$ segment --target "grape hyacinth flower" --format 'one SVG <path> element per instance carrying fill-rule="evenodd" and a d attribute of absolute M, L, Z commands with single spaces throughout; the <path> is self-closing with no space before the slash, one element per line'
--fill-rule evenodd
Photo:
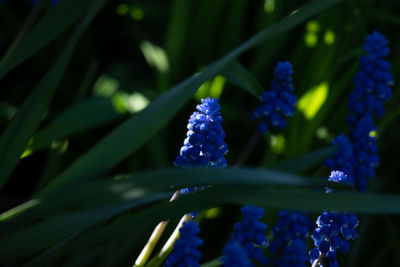
<path fill-rule="evenodd" d="M 337 260 L 337 251 L 339 250 L 344 253 L 347 253 L 350 249 L 349 240 L 354 240 L 358 237 L 356 229 L 359 223 L 357 215 L 343 212 L 341 213 L 333 211 L 334 212 L 323 212 L 317 219 L 316 223 L 318 227 L 313 231 L 312 238 L 316 247 L 309 251 L 309 255 L 310 261 L 313 266 L 322 266 L 322 262 L 326 259 L 328 260 L 330 266 L 339 266 Z M 346 180 L 348 176 L 346 176 L 343 172 L 337 171 L 332 171 L 329 179 L 330 181 L 348 184 Z"/>
<path fill-rule="evenodd" d="M 174 164 L 179 167 L 188 168 L 197 166 L 216 167 L 226 167 L 227 164 L 224 156 L 228 151 L 227 145 L 224 141 L 225 133 L 221 125 L 223 119 L 219 112 L 220 107 L 217 99 L 209 97 L 205 99 L 201 99 L 202 104 L 196 107 L 198 111 L 195 111 L 191 116 L 187 128 L 188 130 L 187 137 L 184 141 L 184 145 L 180 148 L 180 154 L 175 159 Z M 179 190 L 181 194 L 188 194 L 194 191 L 197 191 L 205 189 L 205 187 L 193 187 Z M 193 212 L 189 214 L 194 217 L 199 213 L 197 212 Z"/>
<path fill-rule="evenodd" d="M 350 185 L 354 184 L 354 174 L 356 163 L 355 157 L 352 144 L 351 144 L 350 140 L 347 136 L 340 134 L 334 140 L 333 138 L 332 144 L 337 147 L 337 149 L 334 154 L 332 158 L 325 159 L 325 165 L 331 170 L 341 170 L 346 173 L 347 178 L 343 181 L 339 181 L 342 183 L 346 183 Z"/>
<path fill-rule="evenodd" d="M 269 250 L 275 255 L 274 266 L 278 267 L 293 266 L 304 266 L 308 260 L 307 253 L 307 239 L 313 226 L 313 224 L 307 216 L 298 212 L 278 211 L 279 220 L 272 230 L 274 238 Z"/>
<path fill-rule="evenodd" d="M 324 212 L 318 217 L 317 222 L 318 227 L 314 231 L 312 235 L 316 248 L 310 249 L 309 255 L 312 265 L 316 260 L 326 258 L 329 262 L 329 266 L 338 266 L 337 259 L 337 249 L 346 254 L 350 249 L 349 240 L 355 240 L 357 237 L 357 232 L 355 229 L 358 225 L 359 221 L 355 214 L 332 212 Z"/>
<path fill-rule="evenodd" d="M 373 119 L 372 119 L 371 115 L 366 115 L 361 119 L 352 133 L 353 147 L 356 161 L 355 174 L 355 180 L 358 191 L 366 191 L 367 187 L 367 183 L 368 179 L 374 178 L 376 173 L 375 169 L 380 163 L 379 157 L 377 153 L 378 149 L 376 142 L 377 142 L 377 138 L 371 133 L 376 130 Z"/>
<path fill-rule="evenodd" d="M 227 145 L 224 141 L 225 133 L 221 125 L 223 120 L 219 112 L 220 107 L 217 99 L 209 97 L 201 100 L 202 104 L 197 106 L 197 110 L 191 116 L 187 128 L 188 130 L 187 137 L 184 141 L 184 145 L 180 148 L 180 155 L 176 157 L 174 163 L 176 166 L 185 168 L 197 166 L 216 167 L 225 167 L 227 164 L 224 156 L 228 151 Z"/>
<path fill-rule="evenodd" d="M 366 42 L 363 47 L 364 51 L 368 53 L 360 58 L 360 70 L 354 77 L 353 82 L 355 89 L 349 96 L 348 107 L 351 112 L 348 118 L 348 123 L 352 126 L 356 125 L 361 118 L 367 114 L 374 113 L 380 118 L 385 113 L 384 105 L 392 96 L 391 88 L 390 87 L 394 85 L 394 79 L 390 71 L 390 63 L 384 59 L 389 53 L 388 42 L 385 36 L 376 31 L 371 34 L 368 34 L 366 38 Z"/>
<path fill-rule="evenodd" d="M 247 257 L 246 252 L 236 241 L 230 240 L 225 246 L 223 251 L 223 255 L 221 259 L 223 263 L 222 266 L 225 267 L 253 267 L 254 265 Z"/>
<path fill-rule="evenodd" d="M 259 124 L 258 129 L 260 133 L 265 133 L 269 127 L 281 129 L 286 127 L 286 122 L 283 117 L 293 116 L 295 112 L 296 99 L 293 93 L 294 89 L 292 82 L 292 77 L 293 73 L 292 66 L 289 62 L 285 61 L 286 62 L 279 62 L 275 68 L 274 73 L 274 77 L 271 83 L 271 90 L 263 93 L 261 97 L 261 100 L 264 104 L 258 107 L 252 114 L 252 118 L 262 121 Z"/>
<path fill-rule="evenodd" d="M 176 266 L 183 267 L 194 267 L 199 266 L 199 260 L 202 254 L 196 249 L 204 242 L 196 235 L 201 231 L 197 223 L 193 221 L 189 221 L 185 222 L 180 230 L 180 235 L 175 244 L 172 253 L 169 255 L 164 263 L 164 267 L 172 267 Z"/>
<path fill-rule="evenodd" d="M 263 265 L 267 265 L 269 261 L 268 257 L 265 256 L 262 248 L 266 248 L 268 245 L 268 241 L 265 235 L 266 235 L 267 225 L 259 221 L 264 215 L 264 209 L 258 207 L 246 205 L 247 206 L 242 207 L 241 210 L 244 217 L 242 221 L 235 224 L 234 226 L 234 230 L 232 239 L 237 242 L 242 246 L 246 252 L 248 258 L 253 259 L 259 262 Z"/>

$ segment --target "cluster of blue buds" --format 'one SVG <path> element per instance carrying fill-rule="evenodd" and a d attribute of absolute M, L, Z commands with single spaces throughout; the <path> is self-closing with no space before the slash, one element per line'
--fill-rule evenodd
<path fill-rule="evenodd" d="M 344 135 L 340 135 L 333 140 L 333 144 L 339 148 L 333 156 L 325 161 L 326 166 L 333 170 L 340 170 L 347 174 L 346 180 L 348 184 L 356 184 L 357 190 L 362 191 L 366 191 L 367 187 L 367 181 L 375 177 L 375 169 L 380 163 L 377 153 L 376 137 L 372 134 L 376 129 L 372 115 L 374 114 L 379 117 L 385 114 L 384 103 L 388 101 L 392 95 L 391 88 L 394 84 L 394 79 L 390 72 L 390 63 L 383 58 L 389 54 L 388 42 L 385 36 L 375 31 L 371 34 L 368 34 L 364 46 L 364 51 L 368 53 L 360 58 L 360 70 L 354 77 L 353 82 L 355 89 L 349 95 L 348 107 L 350 111 L 347 121 L 351 127 L 350 139 Z"/>
<path fill-rule="evenodd" d="M 354 76 L 353 83 L 355 87 L 354 91 L 350 93 L 349 98 L 348 107 L 351 113 L 348 118 L 349 125 L 354 125 L 365 115 L 373 112 L 379 117 L 383 116 L 385 111 L 384 107 L 384 103 L 388 101 L 392 96 L 391 88 L 390 87 L 394 85 L 394 79 L 390 71 L 390 63 L 383 58 L 389 54 L 388 42 L 385 36 L 375 31 L 371 34 L 368 34 L 363 48 L 368 54 L 361 57 L 360 60 L 360 71 Z"/>
<path fill-rule="evenodd" d="M 293 73 L 292 66 L 288 61 L 284 62 L 279 62 L 275 68 L 273 80 L 271 82 L 271 90 L 263 93 L 261 97 L 261 100 L 264 104 L 258 107 L 252 114 L 252 119 L 256 119 L 261 120 L 258 127 L 259 133 L 265 133 L 268 129 L 270 127 L 281 129 L 286 127 L 286 122 L 283 117 L 293 116 L 295 112 L 296 99 L 293 93 L 294 89 L 292 82 L 292 77 Z"/>
<path fill-rule="evenodd" d="M 372 134 L 376 129 L 374 122 L 371 115 L 366 115 L 361 119 L 352 133 L 353 147 L 355 157 L 357 161 L 355 167 L 355 180 L 358 191 L 365 191 L 367 188 L 367 180 L 375 177 L 375 169 L 380 163 L 379 157 L 377 153 L 378 149 L 376 142 L 377 142 L 377 138 Z"/>
<path fill-rule="evenodd" d="M 311 249 L 309 253 L 309 257 L 312 264 L 316 261 L 322 264 L 322 261 L 326 258 L 329 262 L 329 266 L 339 266 L 337 260 L 337 249 L 344 253 L 348 252 L 350 248 L 349 240 L 353 240 L 357 238 L 357 232 L 355 228 L 359 225 L 359 220 L 355 214 L 334 212 L 323 212 L 318 218 L 316 222 L 317 226 L 312 235 L 316 248 Z M 347 180 L 348 176 L 340 171 L 332 171 L 328 181 L 341 183 L 345 184 L 349 184 Z"/>
<path fill-rule="evenodd" d="M 221 259 L 223 263 L 222 266 L 225 267 L 253 267 L 254 265 L 247 257 L 246 252 L 239 244 L 239 243 L 233 240 L 230 240 L 225 246 L 223 251 L 223 255 Z"/>
<path fill-rule="evenodd" d="M 348 175 L 340 171 L 331 171 L 331 175 L 329 176 L 328 181 L 334 182 L 338 183 L 349 184 L 348 179 Z"/>
<path fill-rule="evenodd" d="M 269 245 L 266 236 L 267 225 L 259 221 L 264 215 L 264 209 L 259 207 L 246 205 L 247 206 L 242 207 L 241 210 L 244 216 L 243 220 L 239 222 L 234 225 L 234 230 L 232 239 L 238 243 L 246 252 L 248 258 L 253 259 L 261 263 L 263 266 L 268 264 L 269 260 L 264 254 L 263 248 L 265 248 Z"/>
<path fill-rule="evenodd" d="M 197 110 L 191 116 L 187 128 L 188 130 L 187 137 L 184 141 L 184 145 L 180 148 L 180 154 L 175 159 L 174 163 L 176 166 L 185 168 L 197 166 L 216 167 L 225 167 L 227 164 L 224 156 L 228 151 L 227 145 L 224 141 L 225 133 L 221 125 L 223 120 L 219 112 L 220 107 L 217 100 L 209 97 L 201 100 L 202 104 L 197 106 Z"/>
<path fill-rule="evenodd" d="M 316 247 L 309 251 L 310 262 L 314 263 L 315 260 L 319 260 L 326 258 L 329 262 L 329 266 L 338 266 L 337 257 L 337 249 L 346 254 L 350 249 L 349 240 L 353 240 L 357 238 L 357 232 L 355 229 L 358 225 L 358 217 L 354 214 L 331 212 L 324 212 L 318 217 L 317 222 L 318 228 L 315 229 L 312 235 Z M 320 256 L 324 255 L 324 257 Z"/>
<path fill-rule="evenodd" d="M 346 183 L 350 185 L 354 183 L 354 170 L 356 163 L 353 147 L 348 137 L 340 133 L 334 140 L 333 138 L 332 144 L 337 147 L 337 149 L 334 154 L 332 158 L 325 159 L 325 165 L 331 170 L 342 170 L 346 175 L 346 179 L 343 181 L 339 181 L 342 183 Z"/>
<path fill-rule="evenodd" d="M 202 254 L 196 249 L 204 242 L 197 235 L 200 231 L 199 227 L 197 223 L 193 221 L 189 221 L 184 223 L 180 230 L 180 235 L 175 244 L 172 252 L 167 258 L 164 263 L 164 267 L 168 267 L 189 266 L 194 267 L 199 266 L 199 260 Z"/>
<path fill-rule="evenodd" d="M 307 238 L 309 237 L 313 224 L 307 216 L 298 212 L 278 211 L 279 220 L 272 230 L 274 237 L 274 239 L 270 246 L 270 251 L 275 255 L 279 255 L 274 260 L 274 266 L 278 267 L 295 266 L 307 266 L 304 264 L 308 261 L 307 252 Z"/>

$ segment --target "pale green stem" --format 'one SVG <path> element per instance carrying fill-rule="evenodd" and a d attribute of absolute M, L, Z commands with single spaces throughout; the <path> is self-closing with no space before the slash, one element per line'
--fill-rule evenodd
<path fill-rule="evenodd" d="M 169 221 L 167 220 L 168 221 L 163 221 L 158 224 L 154 230 L 145 246 L 138 257 L 135 262 L 134 267 L 143 267 L 152 253 L 159 240 L 164 232 Z M 175 231 L 178 231 L 178 236 L 179 234 L 179 230 L 181 226 L 181 221 L 182 223 L 187 220 L 189 219 L 182 221 L 187 216 L 191 217 L 188 215 L 184 215 L 181 220 L 174 232 L 164 246 L 164 248 L 171 239 L 171 237 L 175 235 Z M 179 190 L 174 193 L 174 194 L 170 200 L 170 203 L 178 198 L 180 194 L 180 190 Z M 174 239 L 173 241 L 172 245 L 174 243 Z"/>
<path fill-rule="evenodd" d="M 135 263 L 134 267 L 144 266 L 144 265 L 150 256 L 154 248 L 158 242 L 168 224 L 168 221 L 162 221 L 157 225 L 145 246 L 138 257 Z"/>
<path fill-rule="evenodd" d="M 179 231 L 183 224 L 185 222 L 191 219 L 191 217 L 189 214 L 185 214 L 181 219 L 179 223 L 172 234 L 167 241 L 161 250 L 158 256 L 161 258 L 172 249 L 174 244 L 176 240 L 179 236 Z"/>

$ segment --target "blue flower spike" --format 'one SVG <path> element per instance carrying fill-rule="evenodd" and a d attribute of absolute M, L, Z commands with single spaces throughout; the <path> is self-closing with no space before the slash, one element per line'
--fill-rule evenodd
<path fill-rule="evenodd" d="M 224 141 L 225 133 L 221 125 L 223 120 L 219 112 L 220 107 L 217 99 L 209 97 L 201 100 L 202 104 L 197 106 L 197 110 L 191 116 L 187 128 L 188 129 L 187 136 L 180 150 L 180 155 L 175 158 L 174 164 L 178 167 L 186 168 L 198 166 L 213 167 L 225 167 L 227 164 L 226 160 L 224 156 L 228 151 L 227 145 Z"/>
<path fill-rule="evenodd" d="M 239 243 L 233 240 L 230 240 L 225 246 L 223 251 L 223 255 L 221 259 L 223 263 L 222 266 L 225 267 L 253 267 L 254 265 L 247 257 L 246 252 L 240 245 Z"/>
<path fill-rule="evenodd" d="M 366 42 L 363 47 L 367 55 L 362 56 L 360 59 L 360 71 L 354 76 L 353 83 L 355 87 L 354 91 L 349 94 L 348 108 L 351 112 L 348 118 L 348 123 L 354 126 L 365 114 L 374 113 L 379 117 L 383 116 L 385 112 L 384 103 L 391 99 L 392 95 L 391 87 L 394 85 L 394 79 L 390 71 L 390 63 L 384 59 L 389 53 L 388 42 L 385 36 L 376 31 L 371 34 L 368 34 L 366 38 Z"/>
<path fill-rule="evenodd" d="M 279 267 L 294 266 L 304 266 L 308 260 L 307 253 L 307 240 L 313 227 L 313 223 L 311 221 L 306 215 L 299 212 L 278 211 L 279 220 L 272 230 L 274 239 L 270 246 L 270 251 L 275 255 L 281 255 L 275 258 L 273 266 Z"/>
<path fill-rule="evenodd" d="M 167 258 L 164 263 L 164 267 L 198 267 L 201 254 L 197 248 L 204 242 L 196 235 L 201 231 L 197 223 L 193 221 L 185 222 L 180 230 L 180 235 L 175 244 L 172 252 Z"/>
<path fill-rule="evenodd" d="M 312 265 L 317 260 L 321 265 L 324 258 L 329 262 L 329 266 L 338 266 L 337 257 L 338 250 L 346 254 L 350 249 L 349 241 L 354 240 L 358 237 L 356 229 L 359 223 L 358 217 L 354 214 L 347 213 L 343 212 L 341 213 L 334 211 L 332 212 L 323 212 L 318 218 L 316 222 L 317 226 L 313 231 L 312 238 L 316 247 L 309 251 L 309 258 Z M 348 176 L 340 171 L 332 171 L 328 181 L 348 184 Z"/>
<path fill-rule="evenodd" d="M 285 117 L 293 116 L 295 112 L 296 99 L 293 93 L 294 89 L 292 82 L 293 71 L 292 66 L 289 62 L 285 61 L 286 62 L 279 62 L 275 68 L 274 73 L 274 77 L 271 83 L 271 90 L 263 93 L 261 97 L 261 100 L 264 104 L 258 107 L 252 114 L 252 118 L 260 121 L 258 128 L 260 133 L 265 133 L 270 128 L 282 129 L 286 127 L 286 122 L 284 118 Z"/>
<path fill-rule="evenodd" d="M 238 243 L 246 252 L 248 258 L 260 262 L 263 266 L 268 264 L 269 260 L 264 254 L 263 248 L 265 248 L 269 245 L 266 236 L 267 225 L 259 221 L 264 215 L 264 209 L 254 206 L 250 206 L 248 205 L 241 208 L 242 213 L 244 217 L 242 221 L 235 224 L 234 226 L 234 230 L 232 239 Z"/>
<path fill-rule="evenodd" d="M 366 191 L 367 187 L 367 183 L 369 179 L 373 179 L 375 177 L 376 173 L 375 169 L 380 165 L 380 161 L 379 157 L 377 153 L 378 149 L 377 144 L 377 138 L 372 133 L 377 129 L 371 116 L 372 115 L 365 115 L 359 122 L 356 126 L 352 133 L 353 147 L 356 161 L 355 174 L 355 180 L 358 191 Z"/>

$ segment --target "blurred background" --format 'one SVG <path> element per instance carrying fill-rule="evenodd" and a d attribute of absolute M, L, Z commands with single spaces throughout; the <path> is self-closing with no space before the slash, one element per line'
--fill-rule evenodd
<path fill-rule="evenodd" d="M 0 209 L 5 211 L 27 200 L 126 118 L 143 109 L 155 98 L 189 76 L 198 72 L 266 27 L 273 24 L 300 7 L 305 1 L 245 0 L 213 0 L 133 1 L 114 0 L 107 3 L 81 38 L 60 84 L 35 136 L 35 147 L 25 151 L 17 167 L 0 193 Z M 340 133 L 349 133 L 346 124 L 348 94 L 353 89 L 352 78 L 358 70 L 358 59 L 363 53 L 362 48 L 366 34 L 376 30 L 385 35 L 389 41 L 390 53 L 388 57 L 396 83 L 393 89 L 393 97 L 386 106 L 387 114 L 377 121 L 379 154 L 382 164 L 377 170 L 377 177 L 370 185 L 370 191 L 400 193 L 400 184 L 398 163 L 400 123 L 400 3 L 396 1 L 353 0 L 343 2 L 240 56 L 239 61 L 254 75 L 265 90 L 269 89 L 274 67 L 278 61 L 289 60 L 293 65 L 295 94 L 298 99 L 296 116 L 288 120 L 288 127 L 284 130 L 264 136 L 244 165 L 267 167 L 280 161 L 330 145 L 331 139 Z M 229 165 L 233 165 L 256 130 L 256 124 L 250 118 L 250 114 L 260 103 L 258 99 L 230 82 L 224 75 L 218 75 L 201 86 L 193 98 L 177 116 L 135 153 L 103 175 L 112 176 L 143 170 L 170 167 L 185 138 L 187 120 L 202 97 L 219 97 L 229 151 L 226 157 Z M 340 255 L 340 266 L 400 266 L 400 221 L 398 216 L 381 216 L 363 215 L 360 219 L 359 238 L 352 243 L 352 249 L 348 255 Z M 27 97 L 52 65 L 71 35 L 70 29 L 0 80 L 0 133 L 4 131 L 10 120 Z M 222 245 L 229 239 L 231 226 L 241 218 L 237 207 L 227 205 L 224 209 L 214 209 L 201 213 L 201 234 L 205 241 L 202 248 L 204 262 L 219 256 Z M 0 4 L 0 56 L 4 54 L 34 8 L 28 1 L 21 0 L 15 1 L 9 0 Z M 91 106 L 93 122 L 80 125 L 63 136 L 57 136 L 57 132 L 67 127 L 62 119 L 72 107 L 85 112 Z M 146 240 L 146 233 L 141 240 L 133 240 L 127 257 L 119 260 L 122 266 L 132 263 Z M 321 163 L 319 167 L 300 174 L 315 177 L 328 176 L 329 170 Z M 100 264 L 101 258 L 94 256 L 77 265 Z M 101 243 L 88 249 L 88 253 L 95 255 L 107 245 Z M 275 213 L 267 211 L 265 219 L 270 227 L 276 219 Z M 40 137 L 46 129 L 56 136 L 53 141 Z M 61 123 L 50 130 L 46 128 L 61 117 Z M 64 258 L 71 260 L 78 254 L 72 254 Z"/>

